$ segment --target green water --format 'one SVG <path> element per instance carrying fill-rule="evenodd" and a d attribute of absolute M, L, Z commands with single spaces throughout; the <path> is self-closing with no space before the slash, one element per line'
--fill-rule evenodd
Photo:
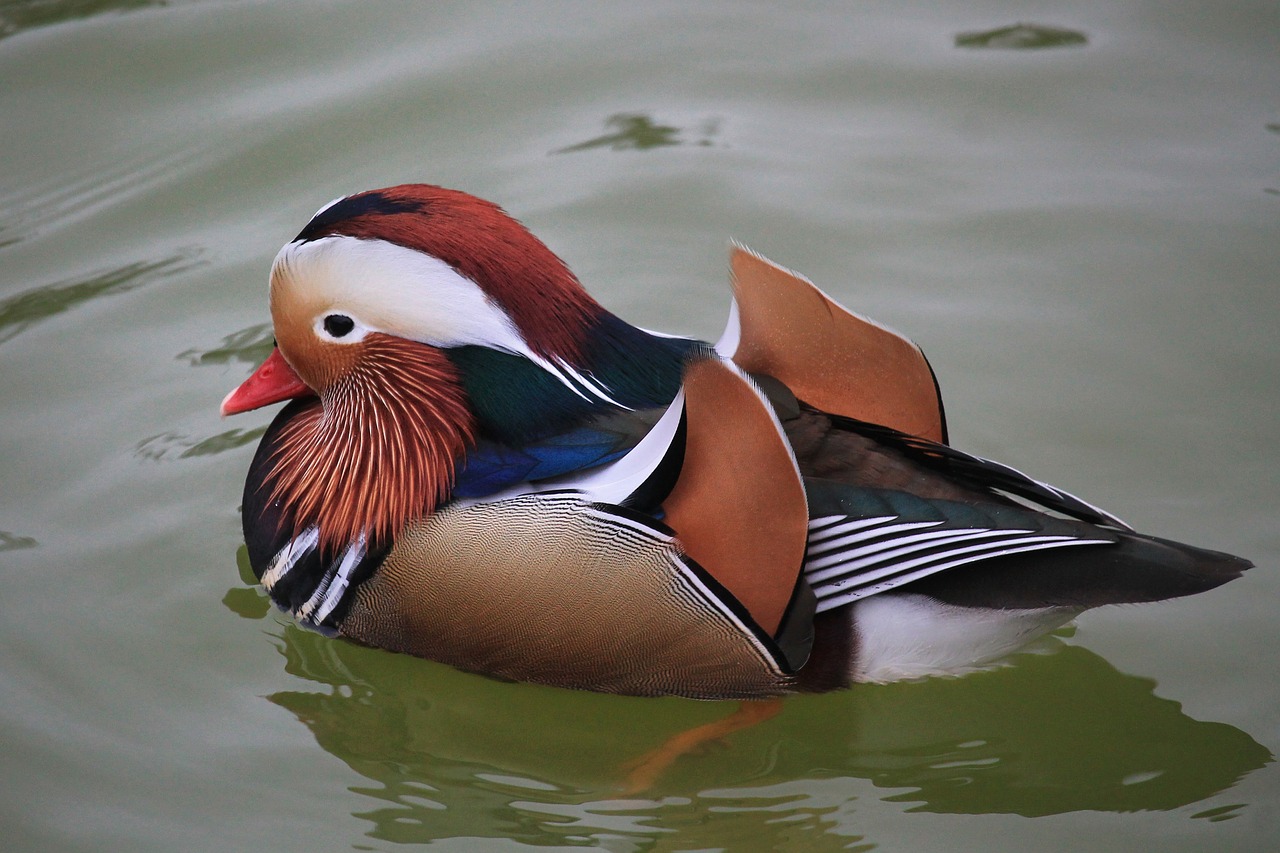
<path fill-rule="evenodd" d="M 1280 682 L 1277 655 L 1280 333 L 1280 7 L 1273 2 L 591 4 L 104 2 L 0 2 L 0 847 L 13 851 L 393 850 L 434 841 L 444 850 L 598 847 L 614 851 L 754 850 L 1273 850 L 1280 846 Z M 268 411 L 220 422 L 216 405 L 270 346 L 264 282 L 272 256 L 323 203 L 341 194 L 415 179 L 453 186 L 499 201 L 561 253 L 600 300 L 635 324 L 714 338 L 725 320 L 725 243 L 731 236 L 808 275 L 849 306 L 909 333 L 930 354 L 947 398 L 954 443 L 1080 493 L 1145 530 L 1243 554 L 1260 564 L 1247 578 L 1193 600 L 1092 612 L 1052 643 L 989 673 L 789 699 L 780 716 L 682 759 L 639 797 L 620 794 L 626 763 L 679 731 L 727 715 L 732 704 L 617 698 L 496 682 L 299 631 L 242 579 L 238 511 L 242 478 Z"/>

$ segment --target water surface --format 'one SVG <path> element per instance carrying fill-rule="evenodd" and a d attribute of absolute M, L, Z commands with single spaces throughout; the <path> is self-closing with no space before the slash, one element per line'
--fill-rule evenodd
<path fill-rule="evenodd" d="M 432 841 L 447 850 L 599 847 L 611 850 L 1264 850 L 1280 845 L 1280 682 L 1276 677 L 1280 384 L 1280 63 L 1280 10 L 1273 3 L 1141 2 L 890 4 L 596 4 L 93 2 L 0 3 L 0 578 L 0 821 L 8 850 L 392 850 Z M 677 732 L 730 713 L 732 704 L 608 697 L 496 682 L 302 632 L 274 613 L 245 577 L 237 511 L 243 474 L 269 411 L 220 422 L 216 404 L 270 348 L 264 284 L 271 258 L 319 206 L 340 194 L 414 179 L 454 186 L 498 201 L 548 241 L 606 306 L 639 325 L 714 338 L 725 320 L 725 243 L 733 237 L 808 275 L 849 306 L 909 333 L 929 354 L 945 390 L 954 442 L 1082 494 L 1144 530 L 1250 556 L 1260 567 L 1242 580 L 1193 600 L 1091 612 L 1051 642 L 988 673 L 790 699 L 778 717 L 679 761 L 641 796 L 622 794 L 626 763 Z"/>

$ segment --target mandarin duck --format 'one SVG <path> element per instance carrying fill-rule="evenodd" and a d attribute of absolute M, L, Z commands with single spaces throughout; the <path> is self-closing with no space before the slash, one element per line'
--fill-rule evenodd
<path fill-rule="evenodd" d="M 266 431 L 250 466 L 241 509 L 249 561 L 273 601 L 306 627 L 495 677 L 625 694 L 751 699 L 971 669 L 1007 655 L 1093 606 L 1173 598 L 1217 587 L 1251 566 L 1243 559 L 1137 533 L 1115 516 L 1017 470 L 950 447 L 939 389 L 924 354 L 904 336 L 843 308 L 807 280 L 738 245 L 731 247 L 733 298 L 727 330 L 715 345 L 631 326 L 594 301 L 561 259 L 498 206 L 456 190 L 405 184 L 344 197 L 322 208 L 274 260 L 269 299 L 277 348 L 221 405 L 226 415 L 289 400 Z"/>

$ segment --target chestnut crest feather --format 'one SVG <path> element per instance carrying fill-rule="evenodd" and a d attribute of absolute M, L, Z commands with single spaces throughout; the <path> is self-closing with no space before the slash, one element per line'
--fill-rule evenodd
<path fill-rule="evenodd" d="M 333 236 L 382 241 L 423 253 L 442 262 L 473 283 L 509 316 L 531 350 L 546 359 L 558 358 L 575 365 L 581 361 L 585 332 L 605 310 L 586 292 L 568 266 L 527 229 L 497 205 L 462 192 L 425 184 L 407 184 L 355 194 L 337 201 L 320 211 L 293 241 L 305 243 Z"/>

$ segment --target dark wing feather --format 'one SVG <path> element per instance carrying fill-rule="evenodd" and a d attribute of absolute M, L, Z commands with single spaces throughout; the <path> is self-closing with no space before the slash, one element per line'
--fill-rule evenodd
<path fill-rule="evenodd" d="M 1116 531 L 992 501 L 980 503 L 925 498 L 892 489 L 865 488 L 814 478 L 804 479 L 811 512 L 804 573 L 817 598 L 817 610 L 821 612 L 897 588 L 961 566 L 968 567 L 997 558 L 1076 546 L 1113 546 L 1117 541 Z"/>
<path fill-rule="evenodd" d="M 1037 508 L 1093 524 L 1127 530 L 1133 529 L 1117 517 L 1069 493 L 1043 482 L 1036 480 L 1009 466 L 958 450 L 950 446 L 929 441 L 886 427 L 839 416 L 828 416 L 833 428 L 857 434 L 898 452 L 907 460 L 945 477 L 954 483 L 994 497 L 1006 498 L 1010 496 L 1034 504 Z"/>
<path fill-rule="evenodd" d="M 937 574 L 912 585 L 910 589 L 953 605 L 990 608 L 1093 607 L 1109 604 L 1151 602 L 1200 593 L 1237 578 L 1254 564 L 1247 560 L 1231 555 L 1153 537 L 1120 532 L 1115 547 L 1089 549 L 1085 554 L 1068 551 L 1006 556 L 974 565 L 961 572 Z"/>

